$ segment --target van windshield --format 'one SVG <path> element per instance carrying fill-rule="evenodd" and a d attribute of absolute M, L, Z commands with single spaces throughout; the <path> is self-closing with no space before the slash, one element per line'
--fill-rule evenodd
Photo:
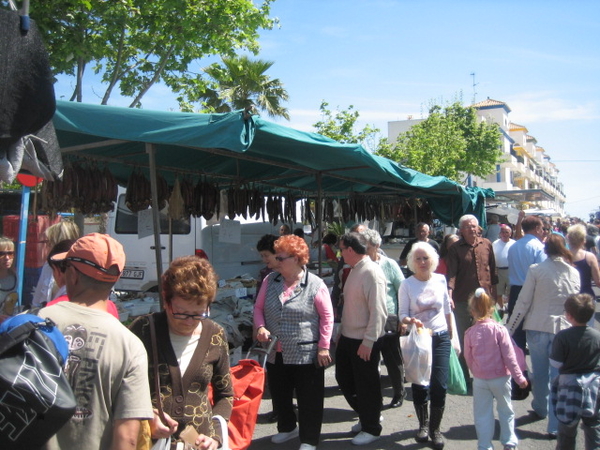
<path fill-rule="evenodd" d="M 118 234 L 138 234 L 138 214 L 131 211 L 125 204 L 125 194 L 121 194 L 118 199 L 115 226 L 115 232 Z M 172 234 L 189 234 L 191 230 L 189 217 L 186 219 L 172 221 Z M 160 213 L 160 222 L 161 234 L 169 234 L 169 219 L 165 208 Z"/>

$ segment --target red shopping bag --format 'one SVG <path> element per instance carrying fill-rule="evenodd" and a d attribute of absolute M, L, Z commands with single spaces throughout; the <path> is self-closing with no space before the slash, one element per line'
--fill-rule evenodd
<path fill-rule="evenodd" d="M 257 421 L 258 413 L 264 390 L 265 378 L 265 370 L 257 361 L 250 359 L 243 359 L 235 366 L 231 367 L 230 371 L 234 394 L 233 408 L 228 425 L 229 443 L 230 450 L 245 450 L 250 446 L 252 439 L 255 426 Z M 212 389 L 209 388 L 209 398 L 212 403 Z"/>
<path fill-rule="evenodd" d="M 229 428 L 230 446 L 231 450 L 246 450 L 250 445 L 257 420 L 260 403 L 263 395 L 265 382 L 265 370 L 257 361 L 249 359 L 239 360 L 239 364 L 231 368 L 231 375 L 234 392 L 234 399 L 233 408 L 228 427 Z"/>

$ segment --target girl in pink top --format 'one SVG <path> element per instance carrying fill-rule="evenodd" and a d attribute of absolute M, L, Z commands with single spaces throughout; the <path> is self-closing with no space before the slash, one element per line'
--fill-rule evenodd
<path fill-rule="evenodd" d="M 492 400 L 496 399 L 500 426 L 500 440 L 506 450 L 516 449 L 518 441 L 514 431 L 514 414 L 511 401 L 511 390 L 510 375 L 514 378 L 521 388 L 525 388 L 528 383 L 521 371 L 510 337 L 506 328 L 492 319 L 494 302 L 483 288 L 478 288 L 469 300 L 469 308 L 475 324 L 465 331 L 464 344 L 464 355 L 469 368 L 473 375 L 473 409 L 475 426 L 478 438 L 478 450 L 491 450 L 495 424 Z"/>

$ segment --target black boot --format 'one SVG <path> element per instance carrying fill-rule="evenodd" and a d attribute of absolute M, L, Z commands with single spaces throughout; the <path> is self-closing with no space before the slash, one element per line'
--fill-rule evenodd
<path fill-rule="evenodd" d="M 429 425 L 429 436 L 432 440 L 433 448 L 437 450 L 440 450 L 444 448 L 444 442 L 443 437 L 440 431 L 440 427 L 444 411 L 444 407 L 435 407 L 431 406 L 431 417 Z"/>
<path fill-rule="evenodd" d="M 425 403 L 420 405 L 414 404 L 414 408 L 416 412 L 417 417 L 419 421 L 419 429 L 415 437 L 416 442 L 420 442 L 420 443 L 428 441 L 428 429 L 429 425 L 428 410 L 428 405 L 429 404 Z"/>

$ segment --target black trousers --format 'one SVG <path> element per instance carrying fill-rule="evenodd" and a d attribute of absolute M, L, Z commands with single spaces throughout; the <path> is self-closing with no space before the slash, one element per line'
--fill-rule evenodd
<path fill-rule="evenodd" d="M 381 354 L 389 376 L 393 390 L 395 396 L 400 396 L 404 394 L 404 376 L 403 361 L 400 348 L 399 333 L 387 333 L 377 341 L 379 342 L 381 349 Z"/>
<path fill-rule="evenodd" d="M 338 384 L 345 398 L 352 409 L 357 412 L 362 427 L 362 431 L 377 436 L 381 435 L 382 427 L 379 421 L 382 407 L 382 399 L 380 379 L 378 368 L 380 359 L 380 349 L 378 343 L 374 344 L 369 361 L 362 360 L 356 353 L 363 340 L 349 338 L 342 335 L 339 340 L 336 352 L 336 366 L 335 373 Z"/>
<path fill-rule="evenodd" d="M 294 430 L 298 421 L 300 442 L 316 446 L 319 442 L 323 418 L 324 398 L 324 368 L 318 368 L 313 364 L 298 365 L 294 364 L 284 364 L 282 354 L 277 352 L 275 364 L 267 363 L 267 375 L 274 408 L 278 413 L 278 421 L 277 426 L 278 432 L 289 432 Z M 293 398 L 295 390 L 298 404 L 298 420 L 293 407 Z"/>
<path fill-rule="evenodd" d="M 507 311 L 510 317 L 512 314 L 518 298 L 520 292 L 523 286 L 516 285 L 512 285 L 510 288 L 509 302 L 507 307 Z M 512 337 L 517 345 L 525 352 L 526 348 L 526 333 L 523 329 L 523 321 L 515 330 Z"/>

